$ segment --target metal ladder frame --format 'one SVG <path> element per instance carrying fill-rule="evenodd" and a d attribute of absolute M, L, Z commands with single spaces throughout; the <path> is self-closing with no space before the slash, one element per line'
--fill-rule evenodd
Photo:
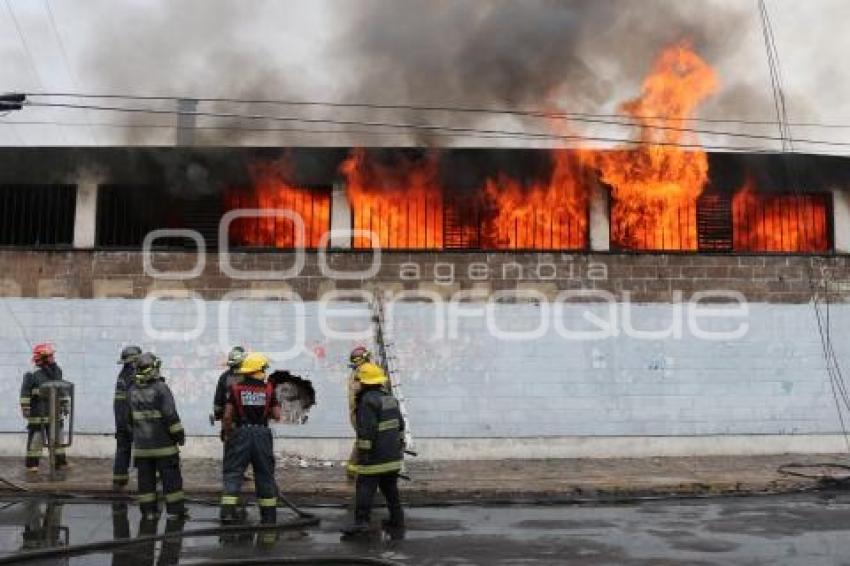
<path fill-rule="evenodd" d="M 405 423 L 404 438 L 406 454 L 416 456 L 413 437 L 404 394 L 400 377 L 400 371 L 396 363 L 398 359 L 394 352 L 394 343 L 388 339 L 385 327 L 383 300 L 383 290 L 379 288 L 374 291 L 372 305 L 372 320 L 374 327 L 374 338 L 377 346 L 378 362 L 388 376 L 391 392 L 398 402 L 400 411 Z M 401 473 L 404 474 L 404 466 Z"/>

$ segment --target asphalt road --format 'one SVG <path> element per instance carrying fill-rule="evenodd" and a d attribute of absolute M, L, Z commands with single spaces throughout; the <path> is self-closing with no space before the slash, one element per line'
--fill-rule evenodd
<path fill-rule="evenodd" d="M 763 564 L 816 565 L 850 564 L 850 494 L 838 494 L 653 501 L 624 505 L 540 506 L 491 506 L 416 507 L 408 510 L 408 529 L 403 540 L 391 540 L 376 527 L 372 539 L 340 542 L 339 529 L 348 518 L 344 509 L 326 508 L 308 509 L 322 517 L 321 526 L 305 531 L 282 532 L 276 541 L 262 540 L 256 535 L 190 539 L 174 542 L 125 546 L 113 552 L 29 564 L 119 564 L 127 566 L 189 564 L 211 559 L 332 555 L 351 555 L 379 557 L 411 565 L 505 564 L 510 565 L 577 564 L 584 565 Z M 0 554 L 65 542 L 74 544 L 139 534 L 139 511 L 132 505 L 75 502 L 53 505 L 34 500 L 0 499 Z M 183 526 L 186 530 L 216 526 L 216 507 L 192 506 L 192 518 Z M 160 533 L 166 528 L 164 519 L 157 525 Z M 281 521 L 291 515 L 281 510 Z"/>

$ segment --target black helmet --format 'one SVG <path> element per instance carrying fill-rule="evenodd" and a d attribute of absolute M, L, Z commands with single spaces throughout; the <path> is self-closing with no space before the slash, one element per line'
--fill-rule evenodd
<path fill-rule="evenodd" d="M 241 346 L 234 346 L 228 354 L 227 365 L 232 368 L 238 368 L 244 360 L 246 355 L 245 349 Z"/>
<path fill-rule="evenodd" d="M 159 369 L 161 365 L 160 359 L 154 354 L 150 352 L 145 352 L 139 356 L 136 365 L 136 376 L 138 380 L 145 381 L 159 378 Z"/>
<path fill-rule="evenodd" d="M 135 345 L 131 345 L 124 348 L 121 352 L 120 359 L 117 364 L 133 364 L 137 362 L 142 352 L 141 348 Z"/>

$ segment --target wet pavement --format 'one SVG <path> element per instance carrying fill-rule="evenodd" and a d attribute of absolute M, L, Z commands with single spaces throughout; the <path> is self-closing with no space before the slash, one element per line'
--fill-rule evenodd
<path fill-rule="evenodd" d="M 625 505 L 479 506 L 412 507 L 408 509 L 408 529 L 403 539 L 393 540 L 380 532 L 377 522 L 384 514 L 376 511 L 376 528 L 370 540 L 340 541 L 339 529 L 347 520 L 346 509 L 327 507 L 306 509 L 322 518 L 321 525 L 310 529 L 281 532 L 276 540 L 256 533 L 127 545 L 113 551 L 28 564 L 117 564 L 131 566 L 199 563 L 205 560 L 274 557 L 312 557 L 320 555 L 377 557 L 412 565 L 504 564 L 509 565 L 578 564 L 582 565 L 681 564 L 771 564 L 816 565 L 850 564 L 850 493 L 648 501 Z M 22 550 L 129 537 L 156 532 L 200 529 L 217 526 L 215 506 L 192 505 L 191 519 L 182 525 L 161 520 L 156 526 L 142 523 L 134 504 L 79 501 L 52 503 L 34 499 L 17 500 L 9 497 L 0 500 L 0 556 Z M 280 520 L 286 520 L 293 515 L 282 509 Z"/>

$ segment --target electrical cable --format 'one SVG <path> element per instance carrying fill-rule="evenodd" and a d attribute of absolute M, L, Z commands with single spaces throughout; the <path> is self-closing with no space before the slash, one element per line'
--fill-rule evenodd
<path fill-rule="evenodd" d="M 30 70 L 35 81 L 39 88 L 44 88 L 43 82 L 39 76 L 35 60 L 19 21 L 12 7 L 10 0 L 4 0 L 8 13 L 13 23 L 28 61 Z M 63 130 L 60 127 L 59 132 L 64 141 L 68 141 Z M 4 105 L 0 102 L 0 109 Z"/>
<path fill-rule="evenodd" d="M 621 119 L 613 119 L 602 117 L 585 117 L 569 114 L 562 114 L 557 116 L 578 122 L 626 127 L 635 127 L 645 130 L 656 130 L 719 136 L 778 141 L 776 137 L 763 135 L 713 130 L 706 130 L 666 125 L 658 125 L 647 123 L 652 120 L 662 120 L 666 122 L 673 122 L 682 120 L 666 117 L 644 118 L 636 118 L 624 115 Z M 799 140 L 802 142 L 806 141 L 813 144 L 844 146 L 850 145 L 850 143 L 834 142 L 826 140 Z M 545 118 L 556 118 L 553 114 L 540 113 L 532 117 Z M 135 100 L 139 98 L 150 100 L 154 98 L 136 97 L 128 97 L 128 99 Z M 458 109 L 459 112 L 466 111 L 475 111 L 468 109 Z M 533 116 L 527 113 L 523 115 Z M 304 104 L 313 104 L 308 102 Z M 443 109 L 449 111 L 451 109 Z"/>
<path fill-rule="evenodd" d="M 285 523 L 271 524 L 241 525 L 232 525 L 159 534 L 141 536 L 131 539 L 107 540 L 53 548 L 21 552 L 0 556 L 0 564 L 16 564 L 27 561 L 55 559 L 65 557 L 84 555 L 101 552 L 128 545 L 161 541 L 170 539 L 206 537 L 251 532 L 269 532 L 302 529 L 318 525 L 321 521 L 316 518 L 299 518 Z"/>
<path fill-rule="evenodd" d="M 63 62 L 66 68 L 72 84 L 75 89 L 79 89 L 78 83 L 76 76 L 70 63 L 70 59 L 58 28 L 52 8 L 49 0 L 43 0 L 50 24 L 57 41 L 62 57 Z M 97 143 L 90 125 L 86 124 L 88 133 L 92 143 Z"/>
<path fill-rule="evenodd" d="M 261 104 L 287 106 L 376 109 L 381 110 L 408 110 L 430 112 L 470 113 L 500 115 L 511 115 L 538 118 L 565 119 L 588 118 L 622 119 L 631 121 L 644 120 L 664 120 L 699 123 L 718 123 L 773 126 L 778 122 L 771 120 L 761 120 L 726 118 L 675 117 L 616 113 L 552 112 L 528 109 L 491 108 L 439 105 L 393 104 L 386 104 L 357 102 L 349 103 L 341 102 L 276 99 L 245 99 L 225 97 L 207 97 L 156 95 L 138 95 L 107 93 L 89 93 L 71 92 L 67 93 L 47 92 L 31 92 L 31 96 L 68 98 L 117 99 L 145 101 L 173 101 L 187 99 L 202 102 L 244 104 Z M 835 129 L 850 129 L 850 124 L 836 124 L 805 122 L 794 122 L 790 126 Z"/>
<path fill-rule="evenodd" d="M 294 127 L 266 128 L 257 128 L 237 126 L 213 126 L 195 125 L 194 130 L 261 132 L 273 133 L 288 132 L 326 135 L 331 134 L 393 136 L 408 136 L 409 132 L 401 131 L 390 131 L 339 129 L 313 129 Z M 137 123 L 123 124 L 104 122 L 66 122 L 31 120 L 27 121 L 21 120 L 0 120 L 1 124 L 34 125 L 91 126 L 124 129 L 161 129 L 174 130 L 175 126 L 168 124 L 141 124 Z M 467 137 L 479 139 L 506 139 L 510 140 L 525 139 L 523 135 L 497 134 L 455 134 L 435 132 L 429 135 L 450 138 L 460 138 Z"/>
<path fill-rule="evenodd" d="M 765 0 L 759 0 L 757 2 L 770 75 L 772 92 L 787 173 L 796 194 L 800 193 L 800 179 L 793 161 L 788 158 L 794 153 L 794 139 L 788 117 L 787 103 L 784 92 L 780 60 L 769 12 Z M 810 260 L 808 267 L 809 285 L 812 296 L 812 304 L 816 318 L 826 369 L 842 432 L 848 454 L 850 454 L 850 440 L 841 403 L 850 411 L 850 398 L 847 385 L 842 374 L 839 362 L 832 345 L 827 306 L 827 312 L 826 329 L 819 302 L 819 292 L 815 280 L 814 266 Z M 828 277 L 822 272 L 827 291 L 827 305 L 829 301 L 828 290 Z"/>
<path fill-rule="evenodd" d="M 758 151 L 758 148 L 719 145 L 709 146 L 693 143 L 618 138 L 607 136 L 596 136 L 496 129 L 488 129 L 440 124 L 386 122 L 382 121 L 348 120 L 260 114 L 245 114 L 230 112 L 184 111 L 173 109 L 144 108 L 121 106 L 109 106 L 89 104 L 52 103 L 26 101 L 24 106 L 75 109 L 160 115 L 172 115 L 224 119 L 257 120 L 311 124 L 330 124 L 348 126 L 360 126 L 407 130 L 419 130 L 431 132 L 445 132 L 469 134 L 497 134 L 549 140 L 592 141 L 623 144 L 640 144 L 654 146 L 666 146 L 697 149 L 709 148 Z M 680 129 L 685 132 L 767 141 L 780 141 L 783 139 L 766 135 L 711 131 L 694 129 Z M 850 147 L 850 142 L 838 142 L 826 140 L 798 139 L 800 143 L 830 147 Z M 631 124 L 644 128 L 653 128 L 639 124 Z M 5 104 L 12 104 L 0 102 L 0 109 Z M 658 129 L 672 129 L 667 127 L 658 127 Z M 615 125 L 628 126 L 620 123 Z"/>
<path fill-rule="evenodd" d="M 623 144 L 649 145 L 659 147 L 676 147 L 690 149 L 707 149 L 761 152 L 761 148 L 751 147 L 715 145 L 707 146 L 696 143 L 650 141 L 599 136 L 575 135 L 474 128 L 470 127 L 430 124 L 399 123 L 372 121 L 308 118 L 304 117 L 193 111 L 189 112 L 163 109 L 52 103 L 27 102 L 25 106 L 59 108 L 82 109 L 127 113 L 163 115 L 184 115 L 222 119 L 259 120 L 277 122 L 289 122 L 311 124 L 329 124 L 347 126 L 361 126 L 405 130 L 420 130 L 430 132 L 446 132 L 468 134 L 497 134 L 552 141 L 592 141 Z M 5 104 L 0 101 L 0 108 Z M 843 146 L 850 146 L 849 142 Z"/>

